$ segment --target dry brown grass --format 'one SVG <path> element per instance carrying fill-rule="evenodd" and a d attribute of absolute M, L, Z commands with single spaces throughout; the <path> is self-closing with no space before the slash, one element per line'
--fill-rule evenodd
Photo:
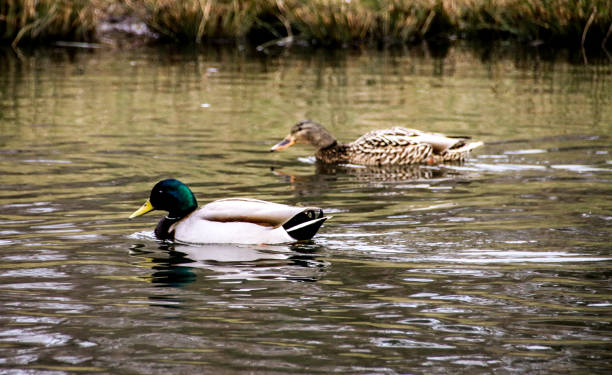
<path fill-rule="evenodd" d="M 211 1 L 189 0 L 184 1 L 170 0 L 144 0 L 132 2 L 134 7 L 142 6 L 146 11 L 145 21 L 152 30 L 167 38 L 179 41 L 198 43 L 207 40 L 232 39 L 243 38 L 253 26 L 260 7 L 263 1 L 240 1 L 236 0 L 226 1 Z"/>
<path fill-rule="evenodd" d="M 89 40 L 94 37 L 97 20 L 95 1 L 77 0 L 1 0 L 0 4 L 0 35 L 2 40 L 8 40 L 15 46 L 21 41 L 34 41 L 63 38 L 73 40 Z"/>

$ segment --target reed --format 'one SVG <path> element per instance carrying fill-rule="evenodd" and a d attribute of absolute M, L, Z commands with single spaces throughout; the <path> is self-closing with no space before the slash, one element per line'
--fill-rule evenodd
<path fill-rule="evenodd" d="M 288 19 L 292 28 L 300 35 L 309 40 L 325 44 L 344 44 L 370 38 L 376 22 L 375 12 L 354 2 L 350 2 L 330 0 L 316 0 L 314 1 L 292 1 L 289 5 L 282 8 L 283 16 Z"/>
<path fill-rule="evenodd" d="M 94 37 L 97 22 L 95 2 L 84 0 L 0 0 L 0 40 L 9 41 L 15 46 L 21 41 L 36 41 L 53 39 L 90 40 Z"/>
<path fill-rule="evenodd" d="M 374 38 L 387 44 L 400 43 L 422 40 L 431 37 L 442 35 L 448 36 L 457 32 L 458 16 L 453 5 L 457 2 L 453 0 L 418 0 L 414 1 L 404 0 L 376 0 L 374 7 L 377 17 L 377 24 Z"/>
<path fill-rule="evenodd" d="M 609 5 L 609 0 L 251 0 L 139 0 L 133 4 L 143 4 L 148 12 L 147 22 L 150 27 L 170 39 L 200 42 L 205 40 L 242 38 L 259 30 L 270 30 L 276 35 L 283 31 L 288 36 L 298 36 L 314 44 L 337 45 L 377 43 L 391 44 L 422 40 L 434 36 L 451 35 L 490 39 L 503 38 L 513 38 L 526 41 L 572 41 L 589 39 L 603 41 L 612 31 L 612 9 Z"/>
<path fill-rule="evenodd" d="M 477 38 L 487 34 L 493 37 L 508 37 L 526 41 L 538 41 L 567 43 L 604 42 L 612 30 L 612 7 L 609 0 L 500 0 L 496 1 L 462 0 L 461 5 L 461 29 Z"/>
<path fill-rule="evenodd" d="M 144 6 L 147 15 L 145 20 L 149 27 L 164 37 L 179 41 L 201 42 L 207 40 L 230 39 L 243 38 L 249 35 L 258 39 L 256 33 L 263 32 L 280 38 L 282 32 L 287 36 L 297 36 L 315 44 L 338 45 L 372 43 L 401 43 L 418 39 L 423 39 L 433 26 L 435 30 L 451 30 L 454 25 L 450 21 L 450 13 L 446 10 L 456 1 L 448 0 L 286 0 L 181 0 L 135 0 L 131 4 L 136 7 Z"/>
<path fill-rule="evenodd" d="M 145 21 L 150 28 L 165 38 L 177 41 L 198 43 L 208 40 L 232 40 L 242 38 L 253 28 L 258 14 L 267 1 L 211 0 L 144 0 L 133 2 L 132 6 L 143 6 L 146 12 Z"/>

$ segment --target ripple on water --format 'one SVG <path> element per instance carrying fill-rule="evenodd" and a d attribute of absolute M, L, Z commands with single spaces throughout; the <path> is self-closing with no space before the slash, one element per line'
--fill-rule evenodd
<path fill-rule="evenodd" d="M 54 332 L 48 332 L 43 328 L 9 328 L 0 331 L 0 342 L 10 343 L 31 344 L 36 344 L 50 347 L 66 345 L 70 341 L 71 336 L 62 333 Z"/>
<path fill-rule="evenodd" d="M 515 164 L 494 164 L 474 163 L 473 166 L 478 169 L 484 171 L 488 171 L 500 173 L 506 172 L 510 172 L 527 171 L 534 170 L 543 171 L 547 169 L 547 166 L 541 165 Z"/>
<path fill-rule="evenodd" d="M 59 278 L 69 276 L 65 273 L 52 268 L 25 268 L 23 269 L 16 269 L 3 272 L 0 272 L 0 277 L 28 277 L 51 278 Z"/>
<path fill-rule="evenodd" d="M 131 239 L 144 240 L 157 241 L 157 239 L 154 233 L 155 232 L 151 230 L 147 230 L 145 231 L 141 231 L 133 233 L 127 236 L 127 238 Z"/>
<path fill-rule="evenodd" d="M 524 149 L 526 150 L 521 150 L 505 151 L 504 154 L 509 155 L 523 155 L 534 154 L 545 153 L 549 151 L 542 149 Z"/>
<path fill-rule="evenodd" d="M 7 268 L 14 267 L 20 267 L 19 263 L 12 265 L 8 262 L 22 262 L 45 261 L 57 261 L 64 260 L 68 259 L 68 255 L 60 251 L 56 250 L 47 250 L 49 249 L 41 249 L 23 252 L 22 254 L 16 255 L 7 255 L 1 258 L 5 262 L 3 266 Z M 38 246 L 45 246 L 45 244 L 29 244 L 33 247 Z"/>
<path fill-rule="evenodd" d="M 612 169 L 607 168 L 603 168 L 586 165 L 565 164 L 563 165 L 551 165 L 550 167 L 554 169 L 558 169 L 565 170 L 573 172 L 581 173 L 592 172 L 612 172 Z"/>
<path fill-rule="evenodd" d="M 427 257 L 421 260 L 439 262 L 474 264 L 505 263 L 557 263 L 580 262 L 596 262 L 612 260 L 610 257 L 594 257 L 587 254 L 581 254 L 558 251 L 549 251 L 545 252 L 531 251 L 496 250 L 474 249 L 471 249 L 446 255 L 437 255 Z"/>
<path fill-rule="evenodd" d="M 73 289 L 73 285 L 69 283 L 51 282 L 31 282 L 29 283 L 18 283 L 0 284 L 0 288 L 20 290 L 62 290 L 64 291 Z"/>
<path fill-rule="evenodd" d="M 443 344 L 432 342 L 426 342 L 405 338 L 374 338 L 371 340 L 376 346 L 383 347 L 412 348 L 434 349 L 453 349 L 457 347 L 453 345 Z"/>

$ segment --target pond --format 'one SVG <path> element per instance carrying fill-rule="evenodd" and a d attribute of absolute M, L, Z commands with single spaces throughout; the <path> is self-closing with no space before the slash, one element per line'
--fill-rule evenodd
<path fill-rule="evenodd" d="M 206 47 L 193 50 L 142 47 L 129 50 L 80 50 L 65 48 L 32 51 L 17 57 L 7 50 L 0 55 L 0 332 L 0 373 L 14 374 L 111 373 L 115 374 L 222 373 L 366 373 L 370 374 L 533 373 L 603 374 L 611 372 L 612 272 L 612 144 L 612 65 L 571 63 L 565 56 L 546 58 L 530 52 L 491 55 L 457 47 L 440 56 L 423 49 L 400 51 L 278 51 L 267 54 L 245 50 Z M 312 241 L 278 246 L 182 245 L 157 241 L 152 234 L 161 212 L 128 221 L 127 217 L 143 203 L 157 180 L 178 177 L 192 188 L 200 204 L 224 197 L 250 197 L 288 204 L 320 206 L 331 216 Z M 300 119 L 315 119 L 346 143 L 373 129 L 401 126 L 471 137 L 486 143 L 461 164 L 382 169 L 323 165 L 314 162 L 312 148 L 297 146 L 276 154 L 267 151 Z"/>

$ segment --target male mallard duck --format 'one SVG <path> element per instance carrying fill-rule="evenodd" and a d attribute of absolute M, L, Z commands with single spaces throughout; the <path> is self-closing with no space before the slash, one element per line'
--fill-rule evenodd
<path fill-rule="evenodd" d="M 481 146 L 483 142 L 466 142 L 470 137 L 451 137 L 436 133 L 428 133 L 413 129 L 398 127 L 371 131 L 351 143 L 341 145 L 322 125 L 309 120 L 297 123 L 292 127 L 289 135 L 279 143 L 272 147 L 270 151 L 282 150 L 296 144 L 310 144 L 317 148 L 315 155 L 317 159 L 325 163 L 347 163 L 367 165 L 403 165 L 424 163 L 431 164 L 453 161 L 463 161 L 472 149 Z"/>
<path fill-rule="evenodd" d="M 175 179 L 167 179 L 157 183 L 151 191 L 150 196 L 143 206 L 132 214 L 129 218 L 137 217 L 156 209 L 168 211 L 169 215 L 161 219 L 155 230 L 155 235 L 161 239 L 171 239 L 188 243 L 217 243 L 266 244 L 283 243 L 311 239 L 326 219 L 321 209 L 316 207 L 296 207 L 259 200 L 242 198 L 233 198 L 217 200 L 199 208 L 195 197 L 190 189 L 183 183 Z"/>

